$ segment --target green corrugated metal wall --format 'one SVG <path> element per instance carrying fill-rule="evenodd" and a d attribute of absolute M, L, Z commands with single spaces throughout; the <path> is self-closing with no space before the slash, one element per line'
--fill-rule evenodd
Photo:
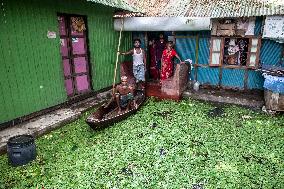
<path fill-rule="evenodd" d="M 27 0 L 23 1 L 11 0 L 2 0 L 0 14 L 1 23 L 0 42 L 0 123 L 1 123 L 59 104 L 67 100 L 67 96 L 64 88 L 63 71 L 59 48 L 57 13 L 68 13 L 73 14 L 86 15 L 88 24 L 89 33 L 89 42 L 90 58 L 92 74 L 92 83 L 94 91 L 111 85 L 116 55 L 116 51 L 119 33 L 113 30 L 113 20 L 112 16 L 115 9 L 81 0 L 65 0 L 55 1 L 43 0 L 39 1 L 35 0 Z M 125 50 L 131 48 L 131 33 L 123 33 L 121 49 Z M 57 35 L 57 39 L 47 39 L 47 31 L 56 31 Z"/>

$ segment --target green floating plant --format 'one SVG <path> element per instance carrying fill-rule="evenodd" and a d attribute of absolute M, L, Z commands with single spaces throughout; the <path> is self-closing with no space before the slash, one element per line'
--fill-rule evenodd
<path fill-rule="evenodd" d="M 171 101 L 156 101 L 150 98 L 139 112 L 125 120 L 102 130 L 94 131 L 85 123 L 85 119 L 92 111 L 85 114 L 79 119 L 36 140 L 38 154 L 36 160 L 22 167 L 12 167 L 8 164 L 7 155 L 0 156 L 0 189 L 13 188 L 47 188 L 82 188 L 86 189 L 91 188 L 192 188 L 207 189 L 224 188 L 228 189 L 245 188 L 284 188 L 284 116 L 272 116 L 235 106 L 222 106 L 191 100 L 184 100 L 178 103 Z"/>

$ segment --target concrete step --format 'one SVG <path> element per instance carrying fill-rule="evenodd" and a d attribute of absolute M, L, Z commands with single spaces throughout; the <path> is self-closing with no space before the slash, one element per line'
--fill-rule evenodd
<path fill-rule="evenodd" d="M 10 138 L 17 135 L 21 135 L 28 134 L 37 137 L 41 136 L 68 123 L 72 122 L 79 118 L 83 113 L 108 100 L 111 93 L 111 91 L 105 91 L 107 92 L 100 93 L 95 96 L 73 104 L 66 108 L 61 108 L 41 116 L 39 116 L 26 122 L 16 125 L 12 126 L 0 131 L 0 154 L 6 153 L 7 143 Z"/>
<path fill-rule="evenodd" d="M 183 93 L 183 98 L 190 98 L 212 102 L 221 103 L 233 104 L 251 108 L 256 109 L 261 109 L 264 105 L 264 101 L 263 94 L 259 93 L 249 93 L 240 91 L 220 90 L 216 90 L 200 89 L 199 91 L 187 90 Z"/>

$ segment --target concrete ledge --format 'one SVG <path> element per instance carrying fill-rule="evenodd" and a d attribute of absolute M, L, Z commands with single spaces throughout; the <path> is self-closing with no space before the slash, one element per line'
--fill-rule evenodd
<path fill-rule="evenodd" d="M 18 135 L 28 134 L 37 137 L 41 136 L 66 124 L 74 121 L 80 117 L 83 113 L 99 105 L 108 100 L 111 94 L 111 91 L 105 91 L 107 92 L 100 93 L 95 96 L 71 105 L 69 107 L 56 110 L 42 116 L 37 117 L 28 121 L 5 129 L 0 131 L 0 154 L 6 153 L 6 147 L 8 139 L 11 137 Z"/>
<path fill-rule="evenodd" d="M 261 109 L 264 105 L 264 101 L 263 94 L 251 93 L 247 93 L 240 91 L 235 92 L 237 91 L 219 90 L 215 90 L 201 89 L 197 92 L 190 90 L 188 90 L 183 93 L 183 98 L 189 98 L 189 97 L 194 99 L 207 101 L 211 102 L 222 103 L 233 104 L 251 108 L 256 109 Z"/>

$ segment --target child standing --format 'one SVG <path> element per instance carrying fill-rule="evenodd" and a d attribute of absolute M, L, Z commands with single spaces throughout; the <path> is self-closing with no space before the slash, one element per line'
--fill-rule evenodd
<path fill-rule="evenodd" d="M 146 57 L 144 49 L 141 48 L 141 43 L 140 39 L 135 39 L 134 42 L 134 48 L 127 52 L 120 52 L 120 54 L 125 55 L 132 55 L 133 57 L 133 74 L 136 80 L 136 83 L 141 85 L 140 87 L 143 91 L 145 87 L 145 81 L 146 63 Z"/>

